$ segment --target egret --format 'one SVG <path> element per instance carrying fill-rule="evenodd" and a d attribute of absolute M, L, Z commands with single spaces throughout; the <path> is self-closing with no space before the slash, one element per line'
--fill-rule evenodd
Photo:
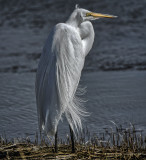
<path fill-rule="evenodd" d="M 74 134 L 82 129 L 82 118 L 87 115 L 86 111 L 81 105 L 81 101 L 76 95 L 77 88 L 80 80 L 82 70 L 85 62 L 85 58 L 91 49 L 94 41 L 94 30 L 92 25 L 90 21 L 95 20 L 101 18 L 115 18 L 116 16 L 106 14 L 96 13 L 80 8 L 76 5 L 75 9 L 66 22 L 57 24 L 51 31 L 47 39 L 43 49 L 37 71 L 36 78 L 36 98 L 39 126 L 40 131 L 44 130 L 48 136 L 55 136 L 55 152 L 57 152 L 57 128 L 58 124 L 61 119 L 63 114 L 65 115 L 69 124 L 70 128 L 71 137 L 72 143 L 72 152 L 75 152 L 74 143 Z"/>

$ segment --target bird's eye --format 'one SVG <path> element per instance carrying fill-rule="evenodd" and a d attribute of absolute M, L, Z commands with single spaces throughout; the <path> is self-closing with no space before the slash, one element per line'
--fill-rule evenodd
<path fill-rule="evenodd" d="M 91 13 L 86 13 L 86 17 L 91 16 Z"/>

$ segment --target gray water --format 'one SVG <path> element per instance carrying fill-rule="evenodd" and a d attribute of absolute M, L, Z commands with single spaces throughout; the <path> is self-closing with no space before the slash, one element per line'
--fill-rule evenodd
<path fill-rule="evenodd" d="M 35 1 L 25 0 L 22 1 L 18 0 L 0 0 L 0 135 L 5 133 L 9 137 L 24 137 L 29 136 L 33 139 L 36 131 L 38 131 L 37 116 L 34 88 L 35 74 L 45 41 L 52 28 L 58 23 L 65 22 L 73 10 L 74 10 L 75 4 L 79 4 L 81 8 L 84 8 L 94 12 L 105 13 L 119 16 L 115 19 L 100 19 L 96 21 L 92 21 L 95 32 L 95 40 L 92 49 L 86 59 L 84 70 L 82 77 L 81 84 L 88 87 L 85 97 L 88 101 L 85 105 L 91 116 L 86 118 L 84 125 L 88 127 L 92 133 L 99 133 L 103 132 L 103 128 L 110 127 L 114 127 L 111 120 L 118 124 L 121 124 L 125 127 L 129 127 L 130 122 L 136 125 L 137 128 L 146 131 L 146 45 L 146 1 L 144 0 L 124 0 L 120 1 L 114 0 L 111 1 L 107 0 L 98 1 L 88 0 L 49 0 L 45 1 L 39 0 Z M 64 122 L 59 124 L 59 135 L 63 136 L 67 134 L 69 130 L 66 120 L 64 118 Z M 114 72 L 110 70 L 117 70 Z"/>
<path fill-rule="evenodd" d="M 109 72 L 90 72 L 92 73 L 83 72 L 80 84 L 87 87 L 87 92 L 84 97 L 89 100 L 85 105 L 87 109 L 91 114 L 86 120 L 83 124 L 89 128 L 91 133 L 99 133 L 103 132 L 103 128 L 114 127 L 110 120 L 114 121 L 118 125 L 123 125 L 123 127 L 127 127 L 132 123 L 139 129 L 144 130 L 144 133 L 146 133 L 146 75 L 146 71 L 123 71 L 117 72 L 111 71 Z M 0 86 L 0 135 L 6 133 L 8 138 L 17 137 L 23 137 L 30 136 L 33 140 L 35 134 L 38 129 L 37 116 L 34 85 L 35 81 L 35 73 L 1 73 L 0 76 L 1 81 Z M 63 137 L 69 132 L 68 125 L 65 119 L 59 125 L 59 135 Z"/>

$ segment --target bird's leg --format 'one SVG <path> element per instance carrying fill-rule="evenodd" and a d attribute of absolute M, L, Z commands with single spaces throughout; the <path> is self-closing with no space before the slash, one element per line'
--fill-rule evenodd
<path fill-rule="evenodd" d="M 57 132 L 56 130 L 55 137 L 55 153 L 59 152 L 58 151 L 57 140 Z"/>
<path fill-rule="evenodd" d="M 72 128 L 71 128 L 69 124 L 70 132 L 71 139 L 72 145 L 72 153 L 75 153 L 75 149 L 74 136 Z"/>

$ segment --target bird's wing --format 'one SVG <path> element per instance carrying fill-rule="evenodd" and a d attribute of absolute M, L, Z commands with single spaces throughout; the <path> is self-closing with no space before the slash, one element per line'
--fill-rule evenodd
<path fill-rule="evenodd" d="M 81 38 L 77 30 L 74 28 L 68 25 L 64 24 L 60 24 L 56 27 L 58 28 L 57 33 L 55 39 L 54 50 L 56 54 L 57 58 L 57 64 L 56 62 L 57 72 L 57 88 L 58 90 L 60 103 L 63 111 L 65 111 L 66 116 L 69 123 L 74 132 L 75 132 L 74 128 L 75 129 L 77 130 L 82 128 L 81 119 L 83 117 L 88 114 L 87 113 L 81 104 L 81 100 L 75 95 L 79 82 L 81 76 L 81 72 L 83 68 L 85 59 L 85 55 L 83 52 L 83 47 Z"/>
<path fill-rule="evenodd" d="M 82 127 L 81 122 L 81 117 L 85 115 L 84 110 L 80 106 L 79 100 L 75 97 L 75 93 L 80 79 L 81 73 L 84 63 L 85 58 L 82 49 L 82 44 L 81 39 L 79 35 L 75 29 L 64 24 L 58 24 L 53 30 L 50 34 L 48 38 L 42 54 L 40 60 L 37 72 L 36 81 L 36 96 L 38 112 L 40 130 L 42 128 L 46 131 L 48 135 L 54 135 L 56 131 L 59 120 L 61 119 L 62 113 L 66 112 L 65 113 L 69 123 L 72 129 L 76 128 L 77 130 Z"/>
<path fill-rule="evenodd" d="M 56 131 L 59 120 L 61 115 L 60 113 L 61 113 L 58 102 L 58 98 L 56 82 L 56 54 L 52 51 L 52 47 L 55 33 L 55 28 L 54 28 L 49 35 L 45 45 L 43 49 L 43 51 L 41 55 L 40 60 L 37 71 L 36 78 L 36 83 L 35 87 L 36 91 L 36 97 L 38 116 L 40 132 L 42 129 L 45 130 L 48 135 L 54 135 Z"/>

